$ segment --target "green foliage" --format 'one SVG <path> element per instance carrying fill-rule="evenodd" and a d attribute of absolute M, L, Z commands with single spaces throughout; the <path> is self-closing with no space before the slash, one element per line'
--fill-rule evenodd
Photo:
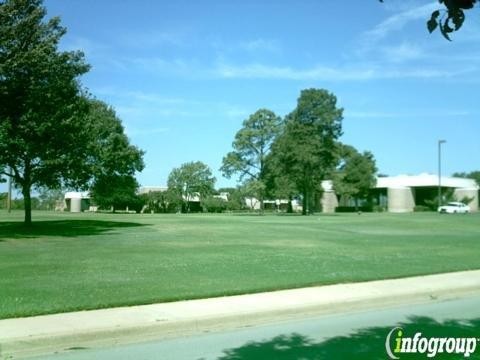
<path fill-rule="evenodd" d="M 140 211 L 142 206 L 141 205 L 142 201 L 136 194 L 138 184 L 135 178 L 130 175 L 113 175 L 106 177 L 101 177 L 96 180 L 91 191 L 94 201 L 100 208 L 105 209 L 113 208 L 113 211 L 121 209 L 126 209 L 127 207 L 131 210 Z"/>
<path fill-rule="evenodd" d="M 7 208 L 8 194 L 7 192 L 2 192 L 4 193 L 0 193 L 0 209 L 5 209 Z"/>
<path fill-rule="evenodd" d="M 145 211 L 147 212 L 160 213 L 167 212 L 163 210 L 167 207 L 165 205 L 164 192 L 160 191 L 154 191 L 150 192 L 139 195 L 140 199 L 142 199 L 143 204 L 146 206 Z"/>
<path fill-rule="evenodd" d="M 14 182 L 21 188 L 25 201 L 25 221 L 28 225 L 31 221 L 30 189 L 34 186 L 58 187 L 62 182 L 78 180 L 79 176 L 75 166 L 77 159 L 81 159 L 82 123 L 78 121 L 78 117 L 85 109 L 79 95 L 81 91 L 77 77 L 88 71 L 89 67 L 85 64 L 82 52 L 58 52 L 58 43 L 66 31 L 60 24 L 60 18 L 54 18 L 44 22 L 46 11 L 40 0 L 7 0 L 0 3 L 0 104 L 0 167 L 10 166 L 14 173 Z M 3 175 L 9 175 L 3 170 Z"/>
<path fill-rule="evenodd" d="M 296 109 L 287 116 L 284 132 L 277 139 L 272 147 L 272 155 L 274 159 L 276 171 L 287 178 L 284 182 L 289 190 L 293 189 L 293 185 L 302 194 L 303 208 L 303 214 L 307 214 L 315 195 L 321 192 L 321 181 L 325 179 L 326 175 L 331 173 L 337 158 L 338 146 L 336 140 L 342 135 L 341 126 L 343 109 L 336 107 L 337 100 L 334 95 L 323 89 L 308 89 L 301 92 Z"/>
<path fill-rule="evenodd" d="M 466 205 L 468 205 L 474 201 L 475 199 L 475 197 L 471 197 L 465 196 L 459 201 Z"/>
<path fill-rule="evenodd" d="M 373 205 L 372 208 L 372 212 L 386 212 L 387 210 L 388 209 L 384 206 L 380 205 Z"/>
<path fill-rule="evenodd" d="M 101 101 L 88 99 L 88 114 L 85 119 L 89 135 L 87 142 L 87 156 L 79 166 L 83 168 L 92 179 L 91 193 L 94 200 L 100 207 L 118 209 L 128 207 L 139 211 L 138 205 L 141 200 L 137 197 L 136 192 L 138 185 L 135 179 L 135 173 L 144 169 L 143 156 L 144 152 L 130 144 L 120 120 L 113 109 Z"/>
<path fill-rule="evenodd" d="M 414 208 L 414 212 L 425 212 L 432 211 L 432 208 L 428 206 L 422 205 L 416 205 Z"/>
<path fill-rule="evenodd" d="M 131 176 L 143 168 L 142 153 L 137 149 L 129 145 L 120 123 L 111 109 L 103 103 L 85 98 L 78 78 L 89 70 L 82 52 L 63 52 L 58 50 L 58 43 L 67 30 L 60 26 L 60 18 L 44 19 L 46 12 L 41 0 L 7 0 L 0 3 L 0 103 L 0 171 L 6 176 L 6 167 L 12 168 L 15 185 L 21 189 L 25 203 L 25 223 L 31 224 L 31 187 L 58 188 L 62 186 L 78 189 L 88 187 L 94 178 L 94 188 L 107 190 L 106 184 L 110 177 L 114 183 L 127 181 L 121 177 Z"/>
<path fill-rule="evenodd" d="M 228 193 L 227 210 L 232 211 L 244 210 L 245 208 L 245 194 L 244 187 L 245 186 L 241 185 L 234 188 L 222 188 L 217 191 L 220 193 L 224 192 Z"/>
<path fill-rule="evenodd" d="M 442 190 L 442 194 L 441 203 L 443 205 L 449 202 L 453 202 L 457 200 L 454 195 L 454 189 L 450 188 L 448 188 Z M 438 195 L 431 199 L 427 199 L 424 201 L 426 206 L 432 211 L 436 211 L 438 207 Z"/>
<path fill-rule="evenodd" d="M 263 202 L 265 190 L 265 162 L 271 146 L 281 129 L 281 118 L 271 111 L 266 109 L 260 109 L 243 122 L 243 127 L 237 133 L 232 146 L 234 150 L 226 155 L 223 159 L 223 163 L 220 169 L 224 175 L 228 178 L 237 173 L 241 181 L 255 181 L 256 191 L 253 196 Z"/>
<path fill-rule="evenodd" d="M 370 189 L 375 185 L 376 180 L 375 174 L 377 170 L 373 154 L 367 151 L 360 153 L 352 146 L 340 144 L 340 162 L 332 177 L 335 191 L 338 195 L 346 199 L 351 198 L 355 199 L 356 205 L 359 199 L 365 199 L 368 195 Z"/>
<path fill-rule="evenodd" d="M 175 196 L 174 192 L 170 190 L 164 191 L 155 191 L 149 192 L 145 194 L 140 195 L 141 200 L 142 198 L 143 205 L 146 205 L 145 212 L 163 213 L 172 213 L 176 212 L 180 209 L 182 205 Z"/>
<path fill-rule="evenodd" d="M 55 189 L 41 188 L 37 190 L 39 193 L 38 198 L 40 202 L 38 210 L 55 210 L 56 206 L 59 201 L 63 201 L 64 197 L 64 191 L 61 189 Z"/>
<path fill-rule="evenodd" d="M 168 180 L 168 188 L 176 202 L 182 205 L 182 211 L 190 212 L 190 201 L 194 199 L 198 196 L 201 198 L 208 196 L 214 192 L 214 188 L 215 180 L 209 167 L 205 164 L 199 161 L 182 164 L 179 168 L 174 168 L 169 175 Z"/>
<path fill-rule="evenodd" d="M 87 144 L 87 149 L 88 155 L 85 164 L 94 181 L 107 181 L 109 176 L 134 176 L 137 171 L 143 170 L 144 166 L 143 158 L 144 152 L 130 143 L 120 119 L 117 116 L 113 108 L 101 101 L 92 99 L 87 99 L 88 107 L 88 114 L 85 119 L 88 131 L 89 137 Z"/>
<path fill-rule="evenodd" d="M 202 207 L 206 212 L 213 213 L 221 213 L 228 209 L 228 202 L 222 199 L 222 198 L 211 196 L 207 196 L 207 197 L 202 199 L 201 202 Z"/>
<path fill-rule="evenodd" d="M 14 198 L 11 202 L 11 210 L 25 210 L 24 202 L 24 198 Z M 37 210 L 42 210 L 42 205 L 40 199 L 36 197 L 32 197 L 31 200 L 31 205 L 32 209 Z M 7 209 L 7 193 L 3 193 L 1 194 L 0 195 L 0 209 Z"/>
<path fill-rule="evenodd" d="M 465 10 L 471 10 L 476 4 L 478 0 L 438 0 L 439 3 L 446 7 L 443 9 L 438 9 L 432 12 L 430 18 L 427 22 L 427 30 L 431 33 L 439 28 L 441 33 L 447 40 L 451 41 L 450 34 L 460 29 L 464 23 L 465 17 Z M 378 1 L 383 2 L 383 0 Z"/>

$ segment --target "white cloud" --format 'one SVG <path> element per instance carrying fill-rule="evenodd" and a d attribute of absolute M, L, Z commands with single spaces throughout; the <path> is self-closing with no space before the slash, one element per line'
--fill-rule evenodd
<path fill-rule="evenodd" d="M 196 65 L 193 60 L 188 60 L 179 58 L 172 60 L 168 60 L 158 57 L 138 57 L 134 58 L 125 60 L 132 65 L 142 68 L 144 70 L 161 74 L 185 74 L 192 75 L 195 71 Z"/>
<path fill-rule="evenodd" d="M 276 40 L 259 38 L 254 40 L 241 42 L 238 47 L 249 52 L 253 52 L 264 51 L 278 53 L 281 49 L 280 43 Z"/>
<path fill-rule="evenodd" d="M 400 43 L 402 44 L 391 46 L 386 46 L 381 49 L 385 56 L 388 61 L 392 62 L 401 63 L 399 62 L 409 61 L 425 57 L 425 51 L 418 45 L 407 42 Z"/>
<path fill-rule="evenodd" d="M 376 79 L 419 78 L 442 78 L 455 76 L 467 72 L 474 71 L 474 68 L 465 68 L 461 70 L 447 70 L 427 68 L 404 68 L 367 65 L 354 67 L 350 66 L 340 67 L 331 67 L 319 65 L 304 69 L 299 69 L 287 66 L 283 67 L 279 66 L 271 66 L 257 63 L 244 65 L 231 65 L 223 63 L 217 66 L 215 73 L 219 76 L 225 78 L 252 78 L 273 79 L 296 80 L 350 81 L 356 81 Z"/>
<path fill-rule="evenodd" d="M 226 78 L 254 78 L 275 79 L 298 80 L 359 80 L 371 78 L 373 74 L 372 70 L 368 69 L 358 69 L 354 71 L 346 71 L 319 65 L 311 68 L 303 69 L 297 69 L 287 66 L 273 66 L 256 63 L 244 65 L 231 65 L 222 63 L 214 70 L 218 76 Z"/>
<path fill-rule="evenodd" d="M 61 43 L 61 49 L 65 51 L 82 51 L 85 55 L 87 63 L 89 59 L 101 59 L 108 58 L 107 54 L 112 50 L 110 46 L 94 40 L 85 37 L 75 36 L 71 36 L 67 34 Z"/>
<path fill-rule="evenodd" d="M 392 32 L 403 30 L 406 25 L 411 21 L 420 20 L 425 21 L 433 11 L 439 8 L 441 6 L 436 2 L 431 2 L 431 3 L 415 7 L 411 9 L 392 15 L 380 23 L 371 30 L 365 32 L 362 36 L 361 44 L 364 51 L 369 49 L 374 46 L 379 41 L 387 37 Z"/>
<path fill-rule="evenodd" d="M 119 39 L 122 46 L 128 46 L 134 48 L 149 48 L 167 45 L 180 46 L 184 46 L 186 43 L 186 35 L 185 31 L 145 31 L 141 32 L 129 33 L 123 36 Z"/>
<path fill-rule="evenodd" d="M 348 108 L 345 112 L 345 118 L 372 119 L 400 118 L 412 119 L 437 117 L 457 117 L 468 116 L 472 115 L 472 112 L 464 110 L 435 109 L 422 109 L 415 111 L 397 112 L 393 112 L 363 111 L 348 110 Z"/>
<path fill-rule="evenodd" d="M 144 128 L 140 129 L 136 128 L 131 128 L 126 126 L 125 128 L 125 132 L 126 132 L 128 136 L 136 136 L 155 135 L 167 132 L 171 129 L 163 127 L 151 128 Z"/>

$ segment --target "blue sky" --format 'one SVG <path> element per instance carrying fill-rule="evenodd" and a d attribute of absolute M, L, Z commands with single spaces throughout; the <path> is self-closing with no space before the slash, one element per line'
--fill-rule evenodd
<path fill-rule="evenodd" d="M 123 121 L 131 141 L 146 151 L 146 169 L 137 177 L 142 185 L 164 185 L 171 169 L 185 162 L 200 160 L 208 164 L 217 176 L 217 187 L 233 184 L 218 172 L 222 158 L 230 149 L 234 135 L 246 117 L 260 108 L 268 108 L 283 116 L 294 108 L 301 89 L 313 87 L 328 89 L 338 97 L 338 104 L 345 109 L 342 141 L 360 149 L 373 151 L 380 172 L 391 175 L 405 173 L 436 172 L 436 143 L 439 138 L 448 140 L 444 147 L 444 172 L 480 170 L 480 128 L 478 91 L 480 83 L 480 13 L 469 14 L 463 29 L 449 43 L 437 33 L 428 34 L 425 23 L 431 12 L 440 6 L 434 1 L 387 0 L 383 5 L 376 0 L 322 1 L 318 0 L 166 1 L 116 0 L 46 0 L 48 16 L 59 15 L 68 31 L 61 44 L 62 49 L 82 49 L 93 69 L 82 80 L 93 95 L 112 105 Z"/>

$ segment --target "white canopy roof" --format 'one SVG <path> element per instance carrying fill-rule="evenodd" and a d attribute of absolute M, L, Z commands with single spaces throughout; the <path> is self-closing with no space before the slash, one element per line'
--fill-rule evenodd
<path fill-rule="evenodd" d="M 415 187 L 421 187 L 438 186 L 438 175 L 423 173 L 419 175 L 400 175 L 392 177 L 381 177 L 377 178 L 376 188 L 392 188 Z M 442 187 L 447 187 L 467 189 L 479 189 L 479 187 L 475 180 L 462 178 L 441 176 L 441 183 Z"/>

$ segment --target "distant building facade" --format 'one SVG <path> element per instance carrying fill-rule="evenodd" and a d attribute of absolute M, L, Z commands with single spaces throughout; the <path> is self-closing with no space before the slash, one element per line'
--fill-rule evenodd
<path fill-rule="evenodd" d="M 65 205 L 61 211 L 67 211 L 75 213 L 77 212 L 81 212 L 86 210 L 90 210 L 90 194 L 87 192 L 67 192 L 64 197 Z"/>
<path fill-rule="evenodd" d="M 373 192 L 375 195 L 379 204 L 385 206 L 389 212 L 399 213 L 406 212 L 413 212 L 416 205 L 424 205 L 425 200 L 435 199 L 438 193 L 439 177 L 435 175 L 424 173 L 419 175 L 402 175 L 391 177 L 379 177 Z M 466 198 L 472 200 L 467 204 L 473 212 L 478 211 L 479 205 L 479 187 L 475 180 L 462 178 L 443 176 L 440 180 L 441 187 L 443 193 L 450 190 L 457 201 L 461 201 Z"/>

